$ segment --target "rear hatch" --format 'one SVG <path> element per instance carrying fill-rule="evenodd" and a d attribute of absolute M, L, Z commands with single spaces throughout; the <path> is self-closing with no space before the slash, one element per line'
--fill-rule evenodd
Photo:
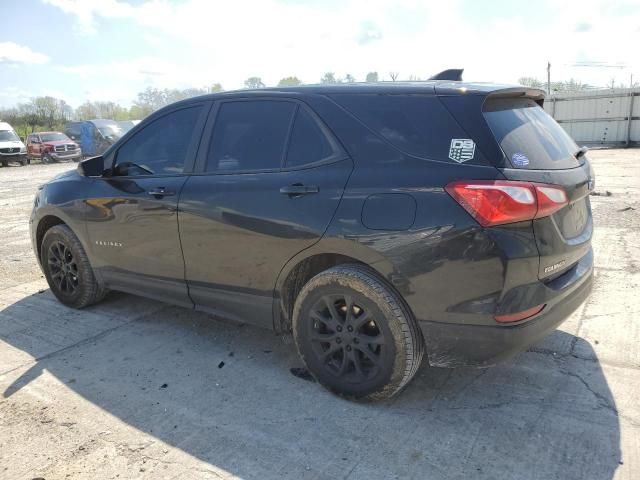
<path fill-rule="evenodd" d="M 571 268 L 586 254 L 590 252 L 590 243 L 593 227 L 589 196 L 590 191 L 593 187 L 593 174 L 587 157 L 565 131 L 543 109 L 534 99 L 520 97 L 488 96 L 483 106 L 483 115 L 495 139 L 505 156 L 504 163 L 499 169 L 508 180 L 514 180 L 562 186 L 567 194 L 568 204 L 550 216 L 533 220 L 533 228 L 540 257 L 539 278 L 548 281 L 558 277 Z"/>

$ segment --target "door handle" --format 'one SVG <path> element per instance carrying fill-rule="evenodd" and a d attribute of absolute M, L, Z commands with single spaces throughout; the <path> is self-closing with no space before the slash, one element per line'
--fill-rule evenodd
<path fill-rule="evenodd" d="M 290 197 L 296 197 L 309 194 L 318 193 L 319 191 L 319 187 L 314 185 L 305 185 L 298 183 L 280 188 L 280 193 L 288 195 Z"/>
<path fill-rule="evenodd" d="M 168 191 L 163 187 L 158 187 L 146 192 L 148 195 L 153 196 L 157 198 L 160 198 L 166 196 L 171 196 L 175 195 L 175 192 Z"/>

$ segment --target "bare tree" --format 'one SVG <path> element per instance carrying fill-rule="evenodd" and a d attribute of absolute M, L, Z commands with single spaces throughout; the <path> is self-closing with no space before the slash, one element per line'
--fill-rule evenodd
<path fill-rule="evenodd" d="M 389 72 L 389 75 L 392 81 L 395 82 L 399 75 L 399 72 Z"/>
<path fill-rule="evenodd" d="M 521 85 L 530 87 L 535 88 L 543 88 L 544 85 L 543 82 L 533 77 L 522 77 L 518 79 L 518 83 Z"/>
<path fill-rule="evenodd" d="M 334 72 L 326 72 L 321 79 L 320 82 L 324 84 L 333 84 L 340 83 L 340 81 L 336 79 L 335 74 Z"/>
<path fill-rule="evenodd" d="M 255 89 L 264 88 L 265 86 L 260 77 L 250 77 L 244 81 L 244 84 L 245 88 L 251 89 Z"/>

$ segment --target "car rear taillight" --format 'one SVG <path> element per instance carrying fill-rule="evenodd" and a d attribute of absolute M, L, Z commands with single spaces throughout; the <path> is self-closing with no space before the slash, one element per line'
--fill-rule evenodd
<path fill-rule="evenodd" d="M 485 227 L 525 221 L 548 216 L 559 210 L 568 204 L 566 192 L 562 187 L 558 186 L 517 181 L 494 180 L 490 181 L 458 181 L 448 184 L 445 189 L 476 221 Z"/>

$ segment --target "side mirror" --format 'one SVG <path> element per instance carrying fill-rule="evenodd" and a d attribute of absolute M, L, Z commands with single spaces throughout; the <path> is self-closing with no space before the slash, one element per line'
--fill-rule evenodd
<path fill-rule="evenodd" d="M 99 177 L 103 175 L 104 171 L 104 159 L 101 155 L 96 157 L 93 157 L 83 161 L 79 162 L 77 169 L 81 176 L 92 177 Z"/>

